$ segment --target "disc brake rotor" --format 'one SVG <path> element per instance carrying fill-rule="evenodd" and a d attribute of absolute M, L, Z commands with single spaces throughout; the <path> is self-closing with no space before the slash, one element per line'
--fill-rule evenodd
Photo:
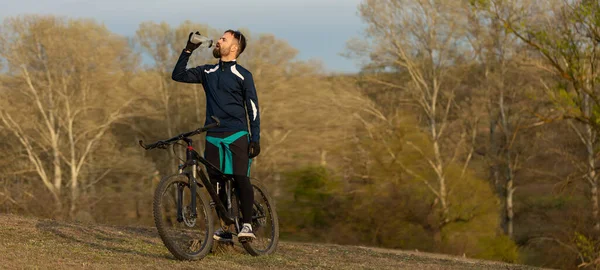
<path fill-rule="evenodd" d="M 191 211 L 190 206 L 187 206 L 183 208 L 183 220 L 185 225 L 190 228 L 195 226 L 196 222 L 196 218 L 192 218 L 191 215 Z"/>

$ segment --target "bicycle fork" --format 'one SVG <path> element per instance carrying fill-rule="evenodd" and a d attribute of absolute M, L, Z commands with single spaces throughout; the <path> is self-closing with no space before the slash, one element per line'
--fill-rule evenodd
<path fill-rule="evenodd" d="M 196 201 L 197 193 L 196 195 L 197 186 L 196 182 L 197 172 L 197 164 L 193 165 L 192 173 L 191 177 L 188 175 L 190 190 L 190 195 L 191 199 L 190 206 L 190 218 L 193 219 L 197 217 Z M 184 201 L 183 194 L 184 187 L 182 184 L 178 184 L 177 189 L 176 204 L 177 202 L 177 218 L 178 222 L 182 222 L 184 220 L 183 213 L 183 199 Z M 181 168 L 180 167 L 179 172 L 181 175 L 183 172 Z"/>

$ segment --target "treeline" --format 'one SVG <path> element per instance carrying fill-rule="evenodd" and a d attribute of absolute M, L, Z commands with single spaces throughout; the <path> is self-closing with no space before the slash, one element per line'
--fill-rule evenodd
<path fill-rule="evenodd" d="M 367 25 L 365 39 L 348 40 L 348 55 L 365 63 L 361 73 L 353 75 L 325 74 L 319 62 L 296 60 L 297 50 L 271 34 L 255 34 L 242 28 L 250 43 L 238 61 L 254 74 L 261 109 L 261 154 L 252 165 L 252 176 L 266 184 L 277 201 L 283 237 L 287 239 L 422 250 L 559 268 L 595 268 L 600 258 L 600 226 L 597 171 L 600 92 L 599 84 L 600 5 L 597 1 L 503 0 L 454 1 L 402 0 L 366 0 L 357 9 Z M 175 83 L 169 76 L 191 30 L 218 37 L 224 30 L 188 21 L 174 28 L 166 23 L 143 22 L 132 38 L 116 35 L 96 21 L 45 16 L 23 16 L 6 19 L 0 29 L 0 175 L 0 205 L 2 211 L 88 222 L 152 226 L 151 203 L 154 188 L 162 176 L 175 172 L 183 147 L 170 151 L 146 151 L 137 146 L 137 140 L 154 141 L 197 128 L 204 120 L 204 94 L 200 85 Z M 215 61 L 208 50 L 194 52 L 190 66 Z M 203 149 L 202 136 L 197 137 L 196 148 Z"/>

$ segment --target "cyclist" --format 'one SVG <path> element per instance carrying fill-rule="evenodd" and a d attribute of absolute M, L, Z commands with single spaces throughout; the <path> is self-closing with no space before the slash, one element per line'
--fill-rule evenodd
<path fill-rule="evenodd" d="M 212 52 L 214 57 L 219 59 L 218 63 L 202 65 L 192 68 L 186 68 L 190 55 L 202 44 L 194 44 L 189 41 L 193 33 L 189 35 L 186 47 L 182 52 L 172 72 L 172 79 L 179 82 L 202 84 L 206 95 L 206 115 L 205 126 L 214 122 L 209 116 L 215 116 L 220 119 L 220 126 L 209 130 L 206 135 L 205 158 L 211 163 L 216 165 L 226 174 L 233 175 L 236 190 L 240 199 L 243 225 L 237 239 L 246 238 L 256 238 L 253 232 L 251 224 L 254 196 L 249 177 L 252 159 L 260 154 L 260 119 L 258 98 L 251 72 L 238 64 L 236 60 L 246 47 L 246 39 L 242 33 L 230 29 L 225 31 L 214 47 Z M 219 228 L 212 237 L 219 241 L 232 241 L 232 233 Z M 218 189 L 221 200 L 225 203 L 224 183 L 217 184 L 216 176 L 211 175 L 211 180 Z M 248 126 L 247 114 L 250 122 Z"/>

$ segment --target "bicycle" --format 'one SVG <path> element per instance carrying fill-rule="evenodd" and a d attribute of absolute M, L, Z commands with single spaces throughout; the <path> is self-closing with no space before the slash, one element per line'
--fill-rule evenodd
<path fill-rule="evenodd" d="M 211 252 L 214 242 L 213 235 L 215 230 L 214 225 L 215 221 L 219 221 L 223 229 L 230 231 L 235 238 L 241 229 L 241 213 L 233 182 L 233 177 L 226 175 L 197 152 L 193 146 L 193 140 L 189 137 L 203 133 L 220 125 L 219 119 L 211 117 L 217 122 L 189 132 L 183 133 L 166 140 L 160 140 L 154 143 L 145 145 L 141 139 L 139 145 L 147 150 L 156 148 L 167 149 L 169 145 L 173 145 L 173 152 L 179 141 L 183 141 L 187 144 L 186 151 L 186 159 L 183 164 L 179 164 L 177 173 L 164 177 L 157 186 L 153 200 L 153 212 L 155 224 L 162 241 L 169 251 L 179 260 L 200 260 Z M 279 239 L 279 224 L 275 205 L 266 189 L 258 180 L 251 178 L 254 194 L 252 226 L 257 239 L 238 239 L 246 251 L 253 256 L 269 255 L 276 251 Z M 222 203 L 217 192 L 200 164 L 204 165 L 206 169 L 224 181 L 227 200 L 226 204 Z M 201 182 L 197 181 L 199 175 Z"/>

